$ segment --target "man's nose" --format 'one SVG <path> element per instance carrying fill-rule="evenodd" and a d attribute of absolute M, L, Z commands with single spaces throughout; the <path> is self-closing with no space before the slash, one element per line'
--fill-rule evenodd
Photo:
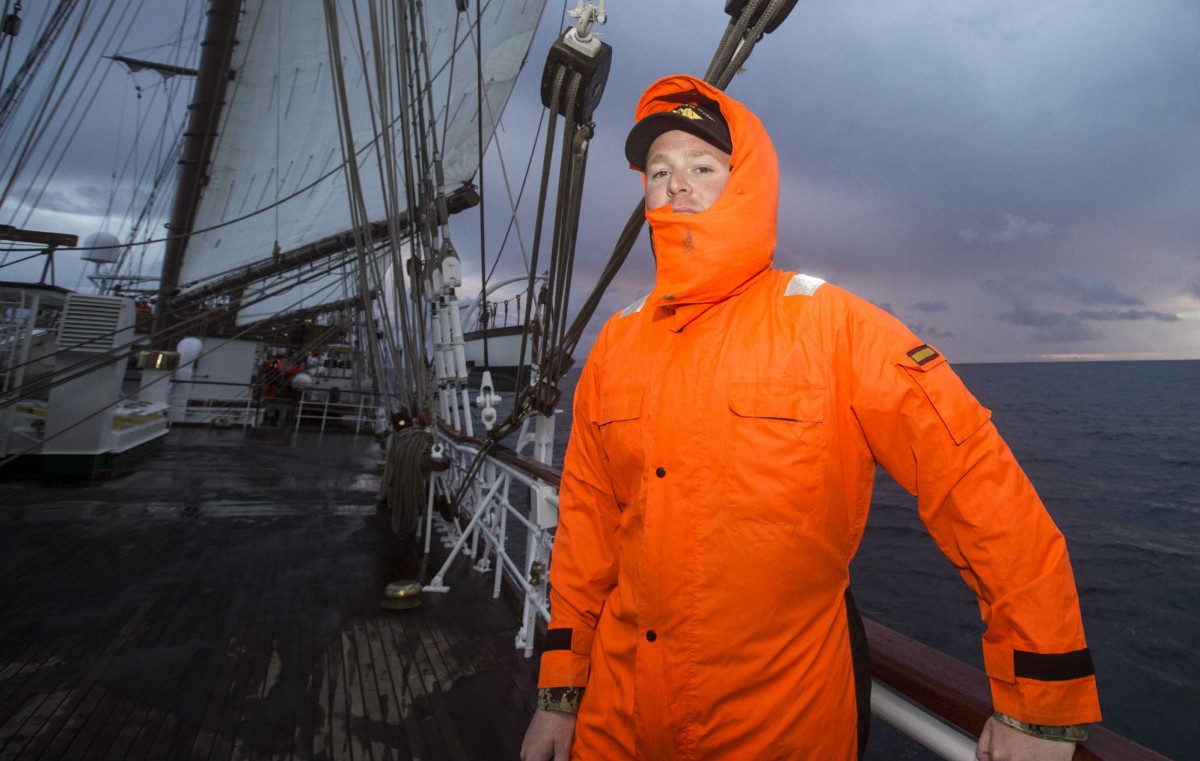
<path fill-rule="evenodd" d="M 687 192 L 690 188 L 686 181 L 686 177 L 673 173 L 668 184 L 668 190 L 672 195 L 682 191 Z"/>

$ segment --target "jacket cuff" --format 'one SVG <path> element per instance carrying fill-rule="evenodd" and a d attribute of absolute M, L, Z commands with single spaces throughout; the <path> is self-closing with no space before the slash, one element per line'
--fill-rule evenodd
<path fill-rule="evenodd" d="M 556 687 L 552 688 L 539 688 L 537 707 L 544 710 L 573 714 L 577 714 L 583 694 L 584 688 L 580 687 Z"/>
<path fill-rule="evenodd" d="M 587 684 L 590 671 L 590 652 L 594 634 L 591 630 L 554 628 L 547 632 L 544 645 L 538 684 L 538 688 L 565 687 L 581 687 Z"/>
<path fill-rule="evenodd" d="M 1068 742 L 1081 742 L 1086 741 L 1088 734 L 1088 728 L 1086 724 L 1065 725 L 1043 725 L 1024 722 L 996 711 L 993 716 L 997 721 L 1020 732 L 1043 739 Z"/>
<path fill-rule="evenodd" d="M 989 677 L 994 710 L 1005 716 L 1018 717 L 1020 721 L 1033 725 L 1048 726 L 1065 726 L 1091 723 L 1102 720 L 1095 680 L 1086 650 L 1054 655 L 1039 655 L 1015 650 L 1011 647 L 984 640 L 985 669 Z"/>

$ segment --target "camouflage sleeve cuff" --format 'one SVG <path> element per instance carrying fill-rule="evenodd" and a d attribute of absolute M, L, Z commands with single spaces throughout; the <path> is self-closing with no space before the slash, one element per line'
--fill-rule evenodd
<path fill-rule="evenodd" d="M 1001 713 L 996 712 L 993 717 L 1000 723 L 1026 734 L 1044 739 L 1068 742 L 1083 742 L 1088 738 L 1087 724 L 1067 725 L 1063 726 L 1053 725 L 1044 725 L 1027 723 Z"/>
<path fill-rule="evenodd" d="M 538 693 L 538 709 L 575 714 L 578 712 L 583 693 L 584 687 L 556 687 L 554 688 L 539 688 Z"/>

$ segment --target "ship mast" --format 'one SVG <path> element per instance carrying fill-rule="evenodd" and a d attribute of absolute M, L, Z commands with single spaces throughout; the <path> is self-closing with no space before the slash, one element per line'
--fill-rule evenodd
<path fill-rule="evenodd" d="M 153 326 L 153 335 L 160 336 L 167 325 L 171 295 L 177 290 L 183 256 L 192 228 L 201 193 L 206 181 L 227 86 L 234 76 L 231 65 L 242 0 L 210 0 L 208 17 L 189 120 L 186 130 L 176 194 L 169 225 L 170 237 L 167 241 Z"/>

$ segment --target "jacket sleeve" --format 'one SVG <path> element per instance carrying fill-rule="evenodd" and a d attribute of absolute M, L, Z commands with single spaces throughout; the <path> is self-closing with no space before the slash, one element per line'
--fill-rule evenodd
<path fill-rule="evenodd" d="M 917 339 L 893 317 L 865 303 L 846 302 L 838 349 L 851 359 L 852 371 L 846 382 L 851 388 L 853 409 L 873 456 L 901 486 L 917 497 L 920 518 L 935 542 L 977 596 L 986 630 L 983 639 L 984 662 L 996 710 L 1027 723 L 1049 725 L 1081 724 L 1101 720 L 1091 660 L 1084 636 L 1075 585 L 1064 538 L 990 419 L 990 412 L 975 400 L 940 354 Z"/>
<path fill-rule="evenodd" d="M 572 425 L 559 492 L 559 515 L 550 570 L 550 592 L 551 618 L 541 661 L 538 687 L 585 687 L 588 679 L 590 651 L 601 609 L 617 581 L 616 536 L 621 516 L 599 445 L 599 433 L 595 412 L 598 408 L 595 367 L 590 359 L 582 372 L 575 394 Z M 596 357 L 600 352 L 595 348 L 591 356 Z"/>

